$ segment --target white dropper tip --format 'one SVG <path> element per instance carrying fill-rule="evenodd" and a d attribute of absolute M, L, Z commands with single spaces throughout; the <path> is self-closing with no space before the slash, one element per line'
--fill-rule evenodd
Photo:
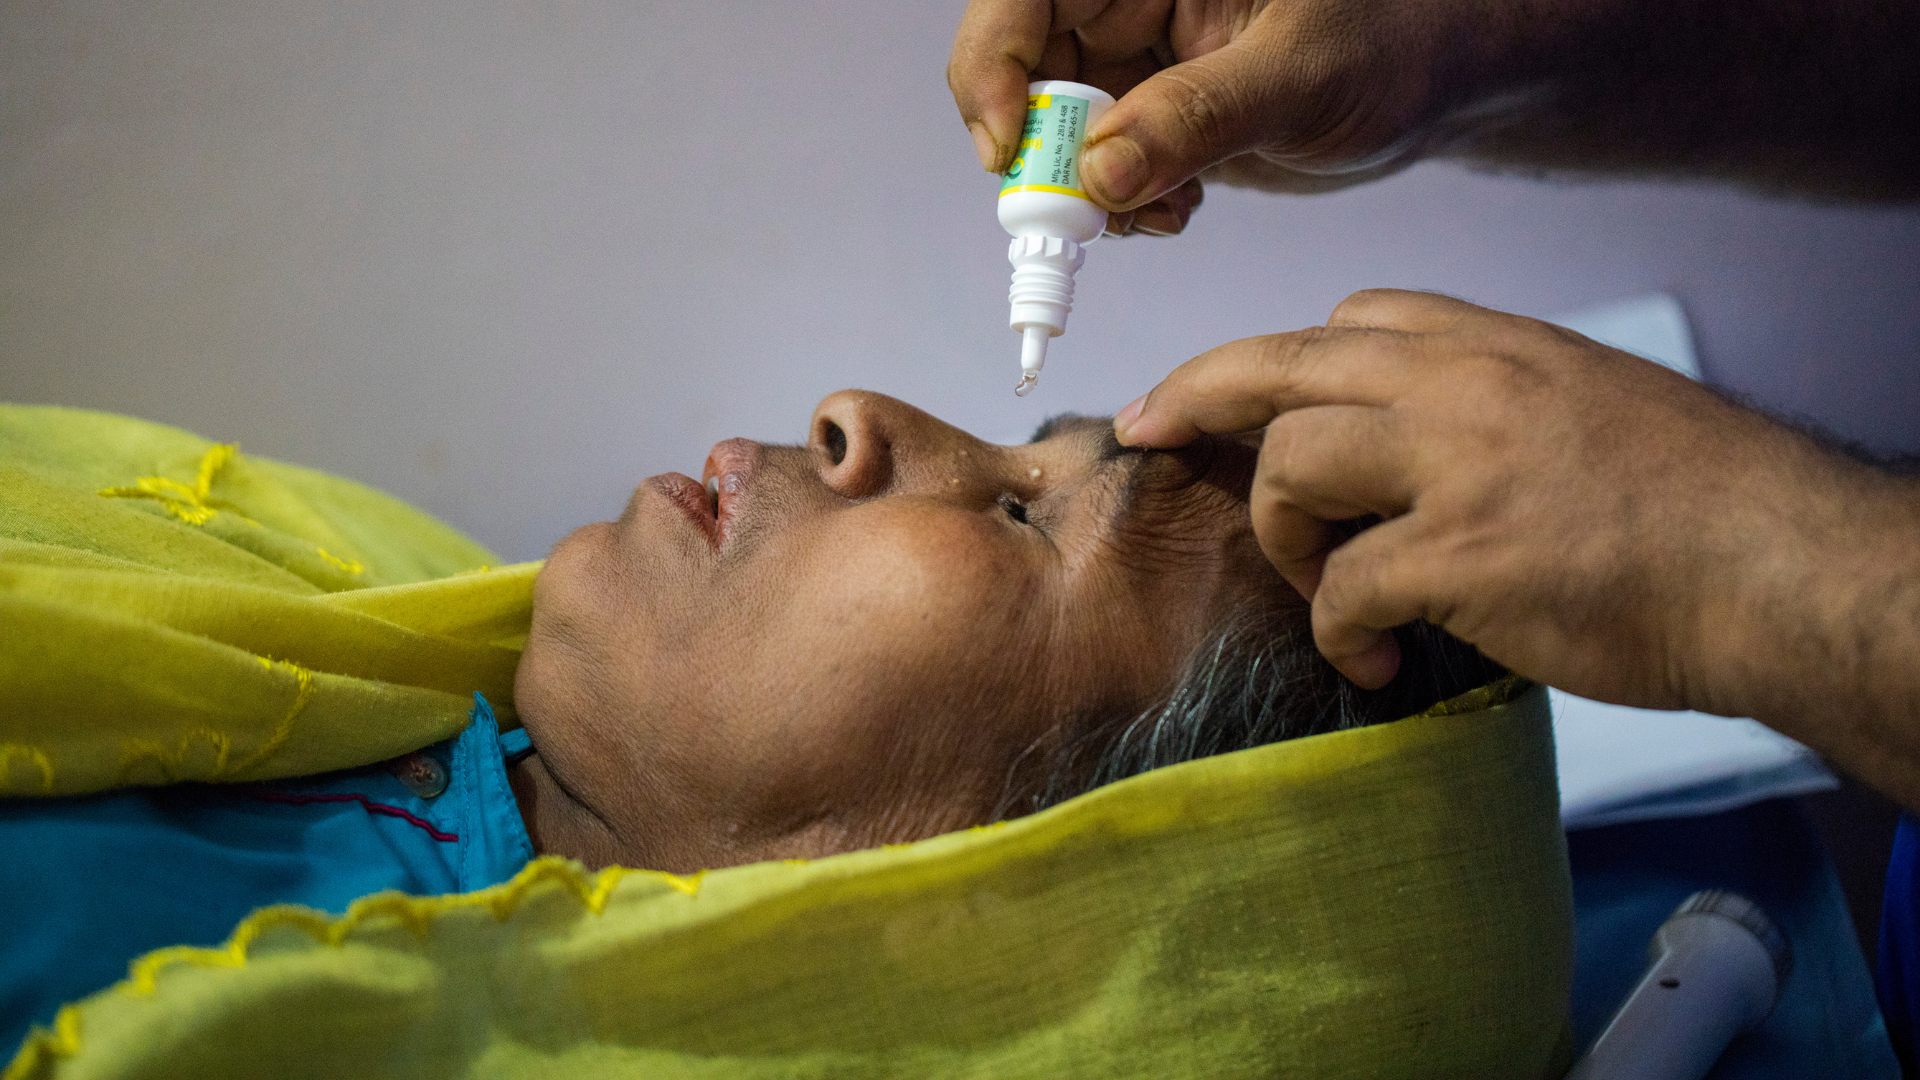
<path fill-rule="evenodd" d="M 1015 390 L 1016 395 L 1024 397 L 1034 388 L 1044 363 L 1049 340 L 1051 336 L 1051 328 L 1041 324 L 1029 323 L 1023 331 L 1021 363 L 1022 377 Z"/>

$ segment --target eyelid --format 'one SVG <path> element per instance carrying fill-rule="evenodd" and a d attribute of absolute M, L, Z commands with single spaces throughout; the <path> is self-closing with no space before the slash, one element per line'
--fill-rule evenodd
<path fill-rule="evenodd" d="M 1027 502 L 1010 492 L 1000 494 L 996 500 L 996 506 L 1020 524 L 1036 527 L 1032 523 Z"/>

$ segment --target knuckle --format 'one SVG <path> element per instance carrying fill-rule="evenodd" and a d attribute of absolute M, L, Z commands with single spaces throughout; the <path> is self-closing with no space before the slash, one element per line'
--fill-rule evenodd
<path fill-rule="evenodd" d="M 1394 585 L 1397 563 L 1390 553 L 1376 544 L 1350 541 L 1337 547 L 1328 555 L 1322 588 L 1331 613 L 1337 614 L 1342 620 L 1363 625 L 1385 625 L 1404 621 L 1393 614 L 1404 607 L 1406 599 Z"/>
<path fill-rule="evenodd" d="M 969 73 L 963 65 L 961 57 L 957 54 L 950 58 L 945 72 L 948 88 L 959 104 L 964 119 L 969 121 L 977 119 L 973 105 Z"/>
<path fill-rule="evenodd" d="M 1362 326 L 1391 326 L 1407 306 L 1409 293 L 1403 290 L 1374 288 L 1353 293 L 1339 303 L 1329 317 L 1329 323 Z"/>
<path fill-rule="evenodd" d="M 1172 93 L 1173 118 L 1190 153 L 1199 149 L 1209 160 L 1225 156 L 1234 133 L 1233 92 L 1197 70 L 1187 70 L 1177 67 L 1164 70 L 1155 77 L 1163 79 L 1174 89 Z"/>
<path fill-rule="evenodd" d="M 1546 388 L 1553 380 L 1540 366 L 1529 350 L 1504 348 L 1497 345 L 1472 350 L 1465 363 L 1465 376 L 1485 400 L 1499 402 L 1523 400 Z"/>
<path fill-rule="evenodd" d="M 1331 336 L 1325 327 L 1313 327 L 1289 333 L 1269 335 L 1256 339 L 1258 345 L 1252 356 L 1253 373 L 1262 385 L 1274 393 L 1284 395 L 1298 388 L 1306 358 L 1315 346 L 1324 344 Z"/>
<path fill-rule="evenodd" d="M 1253 527 L 1259 547 L 1270 563 L 1284 575 L 1294 577 L 1316 565 L 1324 558 L 1329 540 L 1324 524 L 1301 513 L 1282 501 L 1272 500 L 1266 502 L 1267 510 L 1253 514 Z"/>
<path fill-rule="evenodd" d="M 1302 516 L 1282 498 L 1270 497 L 1254 499 L 1256 506 L 1250 516 L 1256 539 L 1262 551 L 1275 566 L 1283 572 L 1293 569 L 1303 562 L 1321 555 L 1323 546 L 1317 523 Z"/>
<path fill-rule="evenodd" d="M 1256 507 L 1250 515 L 1256 538 L 1263 552 L 1281 568 L 1317 554 L 1314 538 L 1303 530 L 1297 516 L 1283 500 L 1269 496 L 1255 499 Z"/>
<path fill-rule="evenodd" d="M 1365 608 L 1378 591 L 1377 561 L 1365 555 L 1356 555 L 1353 545 L 1345 544 L 1328 553 L 1320 592 L 1316 597 L 1316 604 L 1324 602 L 1330 614 L 1342 618 L 1350 617 L 1354 612 Z"/>
<path fill-rule="evenodd" d="M 1300 413 L 1284 413 L 1268 425 L 1262 444 L 1257 468 L 1259 481 L 1278 495 L 1283 495 L 1312 464 L 1313 440 L 1302 437 Z"/>
<path fill-rule="evenodd" d="M 1360 651 L 1369 635 L 1367 630 L 1328 606 L 1326 586 L 1324 582 L 1321 589 L 1314 598 L 1311 617 L 1315 643 L 1323 655 L 1332 660 L 1348 657 Z"/>

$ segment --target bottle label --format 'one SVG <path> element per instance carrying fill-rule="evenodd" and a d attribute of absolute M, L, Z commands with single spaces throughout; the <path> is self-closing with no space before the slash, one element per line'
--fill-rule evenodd
<path fill-rule="evenodd" d="M 1051 192 L 1086 199 L 1079 177 L 1078 155 L 1087 124 L 1089 103 L 1086 99 L 1056 94 L 1028 96 L 1028 112 L 1017 155 L 1005 174 L 1000 196 L 1020 192 Z"/>

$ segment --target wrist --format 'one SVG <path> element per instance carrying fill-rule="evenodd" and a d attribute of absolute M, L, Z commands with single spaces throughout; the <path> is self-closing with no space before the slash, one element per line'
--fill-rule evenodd
<path fill-rule="evenodd" d="M 1752 717 L 1806 743 L 1864 779 L 1896 794 L 1920 779 L 1920 562 L 1920 484 L 1837 456 L 1795 433 L 1782 432 L 1794 445 L 1789 453 L 1759 453 L 1764 490 L 1742 485 L 1748 512 L 1731 515 L 1736 529 L 1748 530 L 1745 557 L 1726 560 L 1729 573 L 1701 608 L 1697 632 L 1701 662 L 1685 690 L 1689 706 L 1716 713 Z"/>

